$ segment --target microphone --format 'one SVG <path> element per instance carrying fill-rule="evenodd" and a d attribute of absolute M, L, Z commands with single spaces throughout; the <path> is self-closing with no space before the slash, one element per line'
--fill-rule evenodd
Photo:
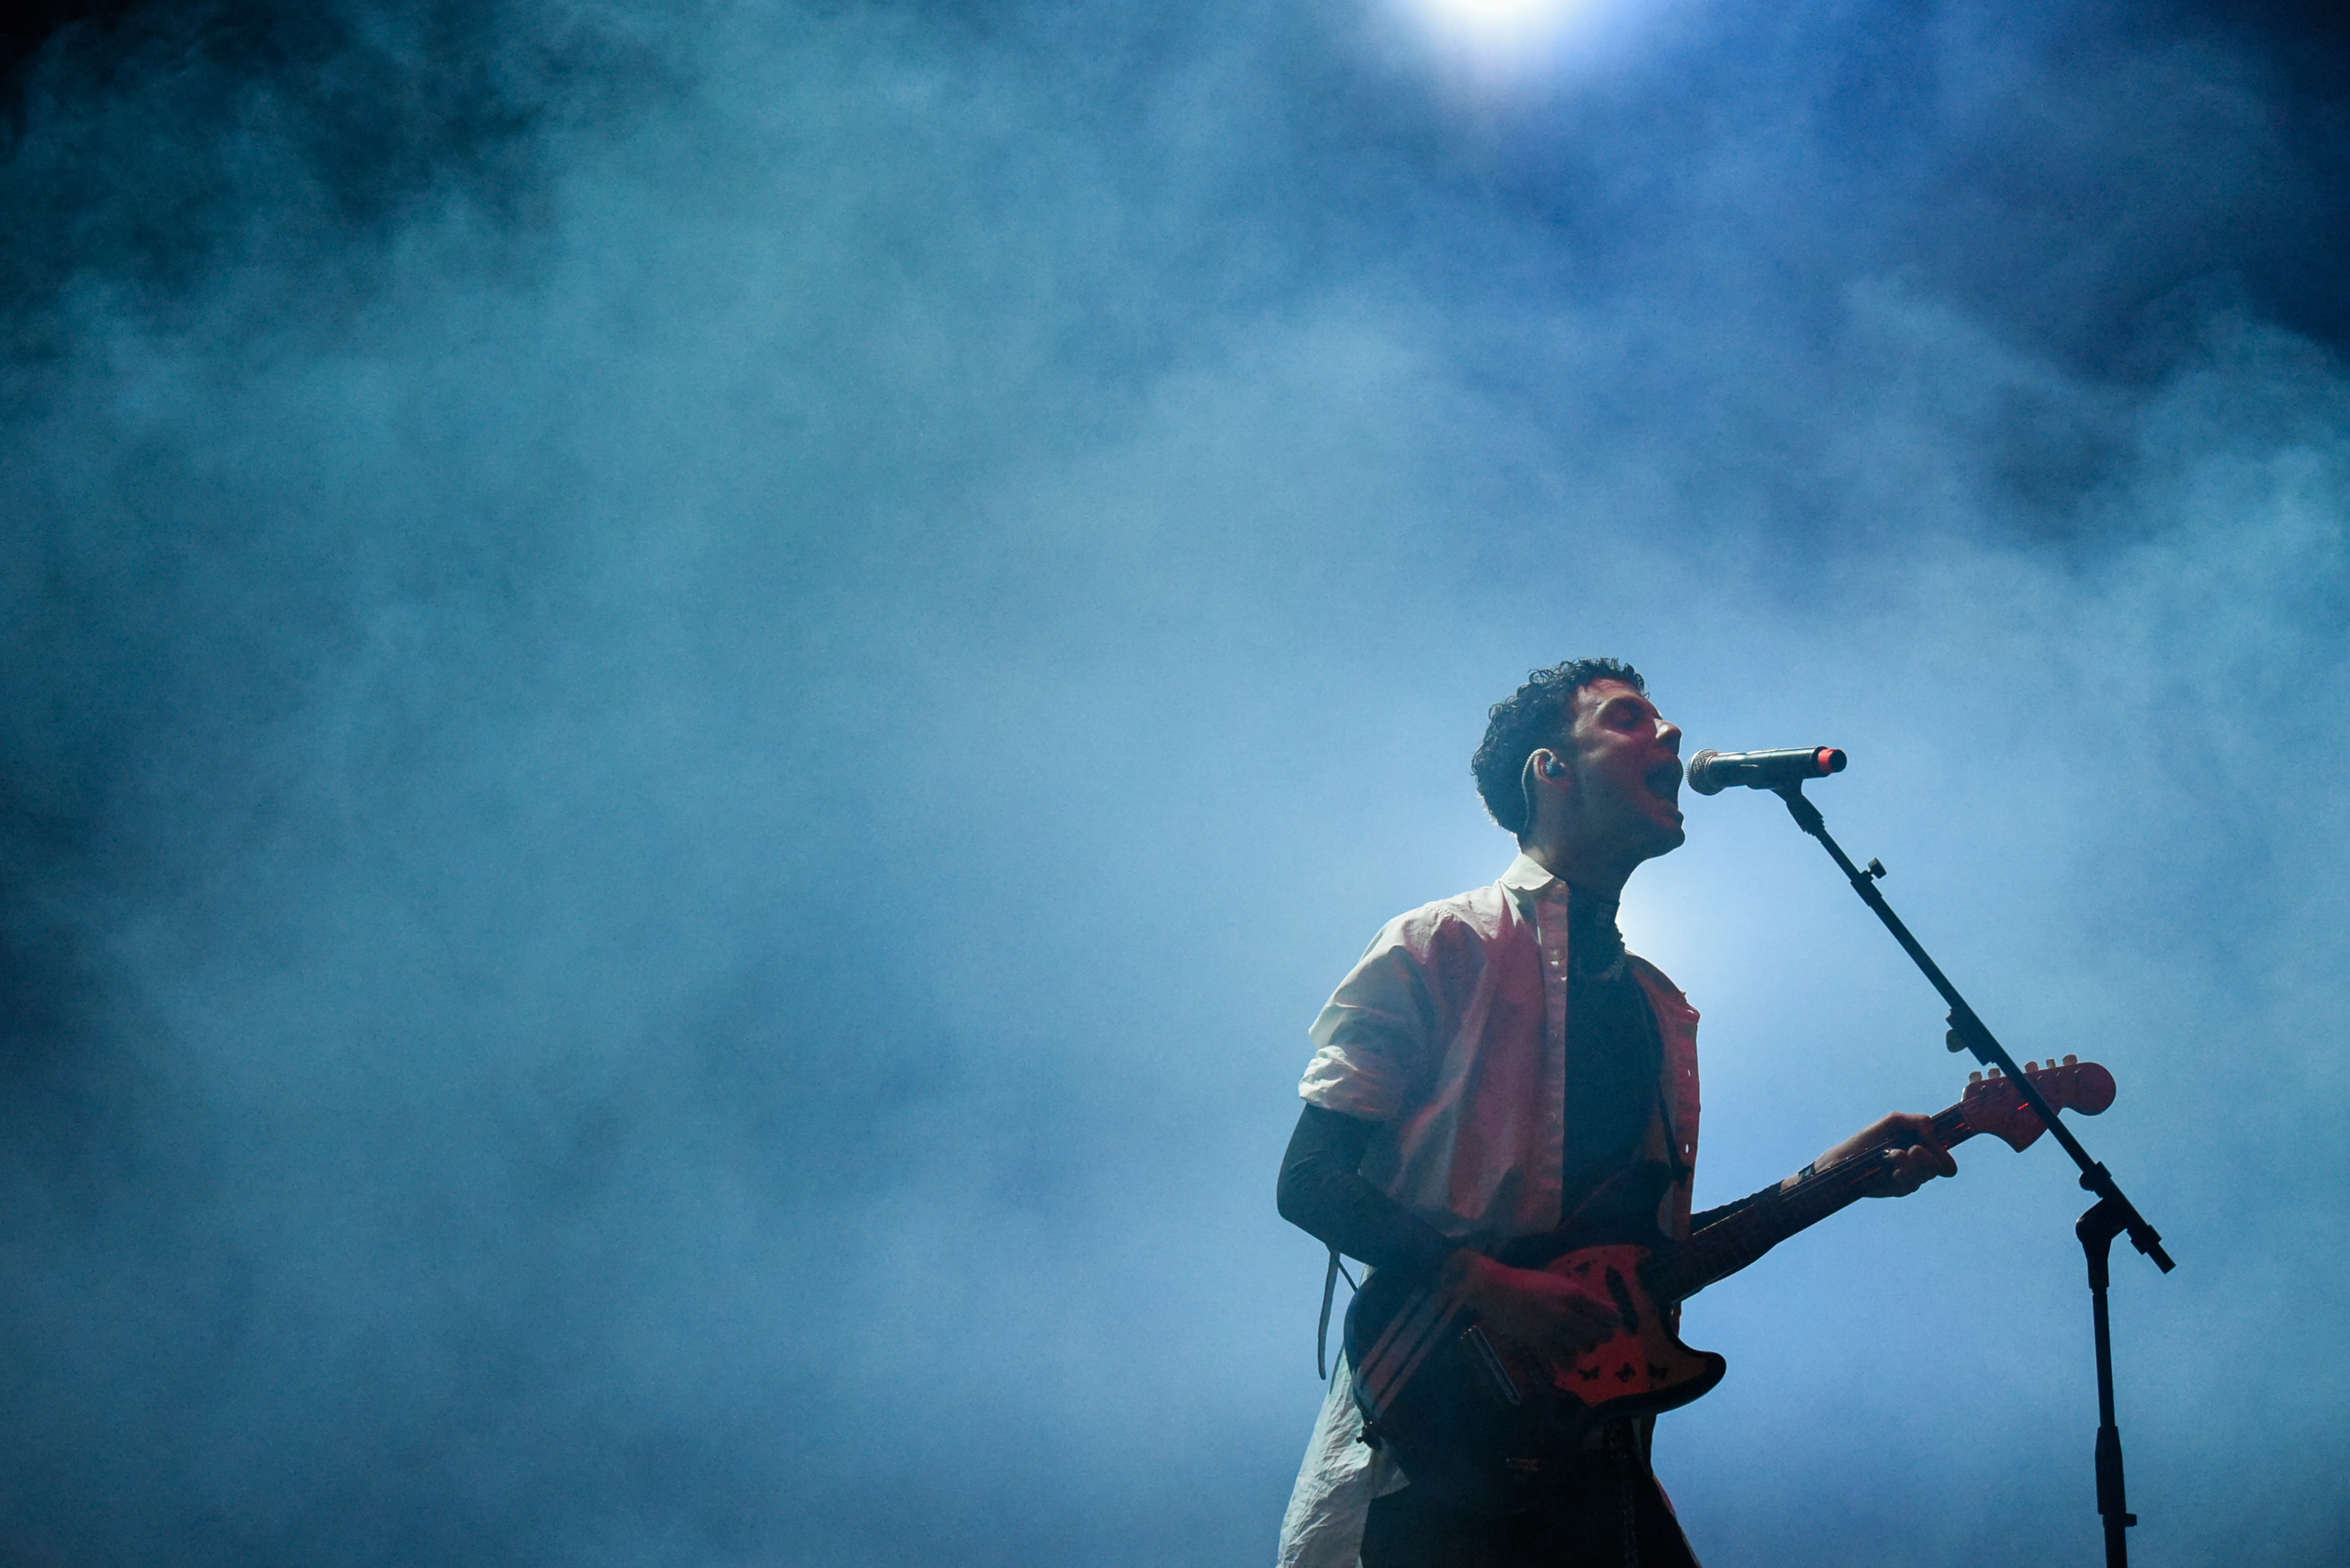
<path fill-rule="evenodd" d="M 1701 749 L 1687 765 L 1686 779 L 1691 789 L 1710 796 L 1734 784 L 1754 788 L 1772 788 L 1844 771 L 1848 761 L 1844 751 L 1827 746 L 1727 753 Z"/>

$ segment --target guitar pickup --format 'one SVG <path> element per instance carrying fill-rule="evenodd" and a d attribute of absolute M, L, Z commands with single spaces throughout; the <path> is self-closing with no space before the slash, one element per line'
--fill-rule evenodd
<path fill-rule="evenodd" d="M 1615 1267 L 1609 1267 L 1605 1274 L 1606 1283 L 1618 1313 L 1622 1333 L 1637 1334 L 1640 1328 L 1639 1314 L 1622 1274 Z"/>
<path fill-rule="evenodd" d="M 1514 1407 L 1523 1405 L 1523 1395 L 1492 1345 L 1480 1327 L 1471 1325 L 1460 1337 L 1471 1347 L 1473 1358 L 1488 1377 L 1496 1395 L 1507 1405 Z"/>

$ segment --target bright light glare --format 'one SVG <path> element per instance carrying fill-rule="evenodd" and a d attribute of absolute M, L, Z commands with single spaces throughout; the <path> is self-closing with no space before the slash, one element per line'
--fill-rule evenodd
<path fill-rule="evenodd" d="M 1540 24 L 1560 13 L 1577 8 L 1570 0 L 1430 0 L 1438 14 L 1453 16 L 1460 26 L 1481 30 L 1490 28 L 1514 29 Z"/>
<path fill-rule="evenodd" d="M 1623 7 L 1608 0 L 1409 0 L 1441 50 L 1482 79 L 1506 78 L 1557 61 L 1561 47 L 1575 50 L 1576 39 L 1587 39 L 1607 15 Z"/>

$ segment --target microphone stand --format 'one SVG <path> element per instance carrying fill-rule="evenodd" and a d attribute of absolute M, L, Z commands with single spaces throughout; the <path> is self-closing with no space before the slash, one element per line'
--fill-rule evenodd
<path fill-rule="evenodd" d="M 2085 1248 L 2092 1300 L 2100 1414 L 2095 1456 L 2097 1508 L 2103 1521 L 2107 1568 L 2126 1568 L 2126 1529 L 2137 1521 L 2126 1510 L 2120 1439 L 2115 1419 L 2106 1294 L 2110 1243 L 2116 1235 L 2126 1232 L 2135 1247 L 2166 1274 L 2175 1267 L 2154 1228 L 2141 1216 L 2103 1164 L 2095 1162 L 1888 905 L 1876 884 L 1887 874 L 1879 860 L 1872 859 L 1866 868 L 1856 867 L 1827 831 L 1821 812 L 1804 795 L 1800 780 L 1770 786 L 1783 799 L 1799 828 L 1820 842 L 1854 888 L 1949 1005 L 1949 1050 L 1970 1051 L 1987 1066 L 1998 1066 L 2080 1169 L 2080 1185 L 2099 1199 L 2076 1223 L 2076 1235 Z"/>

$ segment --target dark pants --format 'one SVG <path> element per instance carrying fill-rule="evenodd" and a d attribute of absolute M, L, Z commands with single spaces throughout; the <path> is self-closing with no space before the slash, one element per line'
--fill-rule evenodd
<path fill-rule="evenodd" d="M 1689 1547 L 1630 1432 L 1620 1428 L 1573 1471 L 1552 1501 L 1523 1513 L 1494 1517 L 1458 1511 L 1419 1496 L 1411 1486 L 1372 1501 L 1361 1552 L 1361 1568 L 1698 1568 Z"/>

